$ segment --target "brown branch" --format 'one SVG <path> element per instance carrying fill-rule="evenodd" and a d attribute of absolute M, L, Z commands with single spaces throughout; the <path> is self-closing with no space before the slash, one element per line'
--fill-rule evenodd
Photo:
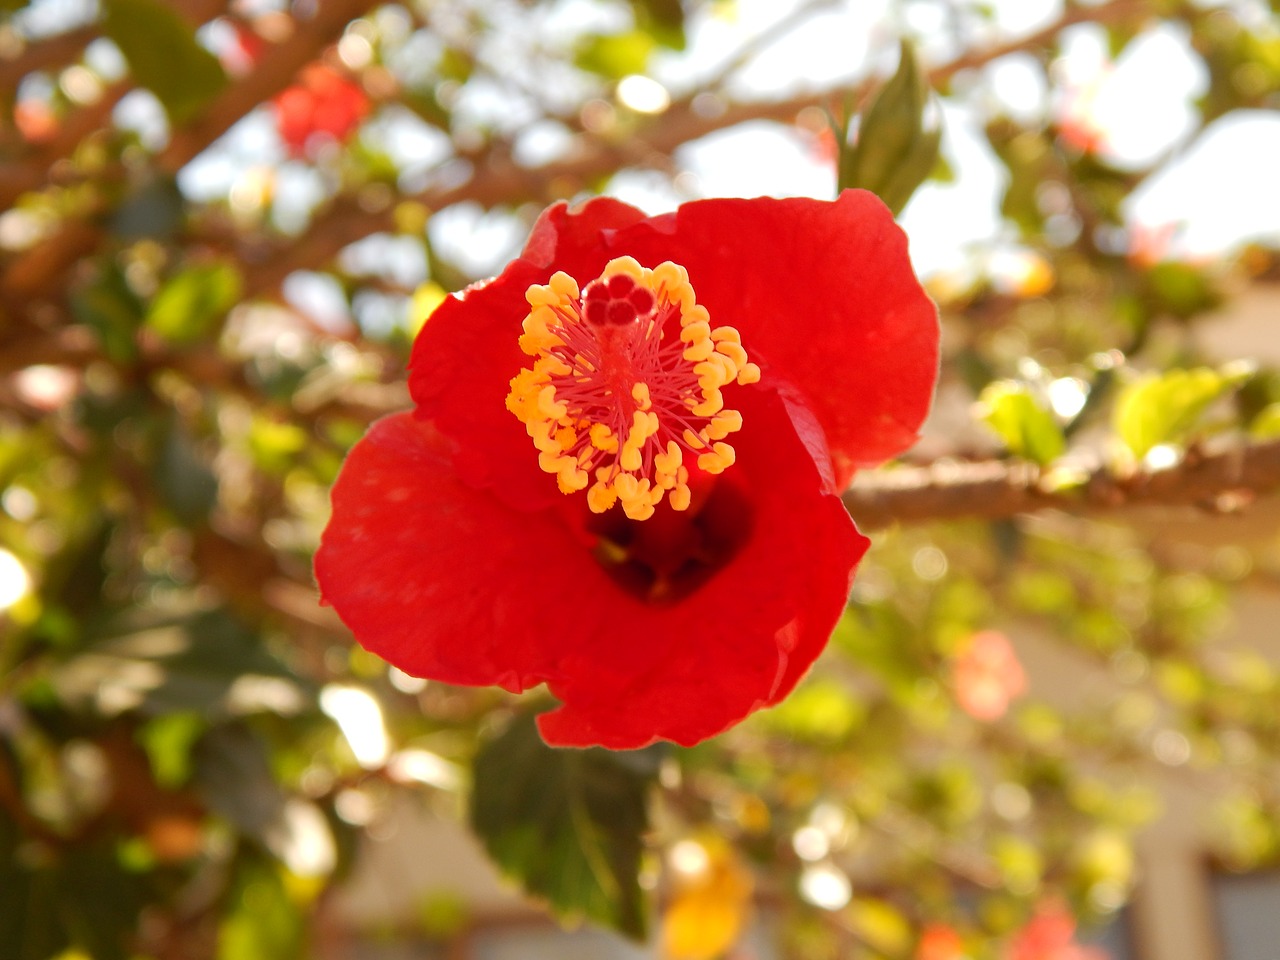
<path fill-rule="evenodd" d="M 804 93 L 786 99 L 727 104 L 722 112 L 709 114 L 697 99 L 701 90 L 674 100 L 670 108 L 622 144 L 602 139 L 584 139 L 574 156 L 537 167 L 522 167 L 507 159 L 504 150 L 496 150 L 463 182 L 425 191 L 413 199 L 434 210 L 467 200 L 487 207 L 512 206 L 527 202 L 546 202 L 573 192 L 627 163 L 646 164 L 645 157 L 661 160 L 686 143 L 745 122 L 762 120 L 791 123 L 802 110 L 817 103 L 862 98 L 876 81 L 862 81 L 857 84 Z M 362 237 L 394 228 L 393 210 L 366 210 L 351 196 L 337 199 L 310 227 L 305 238 L 292 242 L 250 270 L 246 280 L 246 294 L 250 296 L 274 292 L 286 276 L 298 269 L 318 268 L 332 261 L 344 247 Z M 1101 6 L 1073 8 L 1046 28 L 1015 40 L 969 52 L 927 72 L 931 85 L 939 86 L 964 70 L 976 68 L 1009 54 L 1045 46 L 1062 30 L 1082 22 L 1113 23 L 1151 14 L 1147 0 L 1114 0 Z"/>
<path fill-rule="evenodd" d="M 1140 506 L 1193 506 L 1219 513 L 1242 508 L 1257 498 L 1280 491 L 1280 440 L 1241 445 L 1215 454 L 1192 449 L 1179 464 L 1169 469 L 1126 476 L 1104 467 L 1093 469 L 1081 484 L 1061 489 L 1048 489 L 1037 466 L 1018 462 L 938 463 L 863 474 L 843 497 L 846 507 L 862 529 L 871 529 L 893 524 L 971 519 L 990 520 L 1051 509 L 1080 513 L 1099 513 Z"/>

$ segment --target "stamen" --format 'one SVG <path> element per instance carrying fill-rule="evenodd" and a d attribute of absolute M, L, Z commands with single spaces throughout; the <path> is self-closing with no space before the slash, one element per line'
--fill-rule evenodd
<path fill-rule="evenodd" d="M 525 424 L 543 470 L 556 476 L 559 489 L 567 494 L 585 489 L 588 508 L 601 514 L 620 502 L 628 518 L 646 520 L 665 497 L 675 511 L 687 510 L 691 503 L 690 468 L 717 475 L 735 462 L 737 452 L 724 439 L 742 428 L 742 414 L 724 406 L 723 388 L 758 382 L 761 369 L 749 360 L 738 331 L 730 326 L 713 327 L 707 310 L 698 304 L 685 269 L 669 261 L 649 270 L 628 256 L 609 261 L 601 275 L 581 289 L 567 273 L 555 273 L 546 285 L 532 285 L 525 295 L 531 310 L 524 320 L 518 346 L 535 361 L 511 380 L 506 407 Z M 668 327 L 679 323 L 679 337 L 668 337 Z"/>

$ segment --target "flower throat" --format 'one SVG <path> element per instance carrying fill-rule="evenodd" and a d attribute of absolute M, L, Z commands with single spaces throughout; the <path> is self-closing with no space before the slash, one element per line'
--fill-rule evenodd
<path fill-rule="evenodd" d="M 636 520 L 648 519 L 665 496 L 673 510 L 685 511 L 691 504 L 690 463 L 706 474 L 718 474 L 734 463 L 735 450 L 725 439 L 742 428 L 742 414 L 725 406 L 721 389 L 734 381 L 742 386 L 759 381 L 760 368 L 749 360 L 737 330 L 730 326 L 712 327 L 707 309 L 698 304 L 684 268 L 669 261 L 649 270 L 628 256 L 610 261 L 601 275 L 582 290 L 567 273 L 556 272 L 546 285 L 535 284 L 525 293 L 531 309 L 524 321 L 519 347 L 535 361 L 511 380 L 506 406 L 524 425 L 537 448 L 540 468 L 556 476 L 559 489 L 567 494 L 586 489 L 589 509 L 601 514 L 620 502 L 627 517 Z M 665 328 L 678 317 L 679 338 L 664 339 Z"/>

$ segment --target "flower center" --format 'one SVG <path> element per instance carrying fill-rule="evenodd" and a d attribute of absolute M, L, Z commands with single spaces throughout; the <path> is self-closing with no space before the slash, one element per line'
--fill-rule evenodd
<path fill-rule="evenodd" d="M 602 514 L 619 501 L 630 520 L 647 520 L 665 496 L 675 511 L 687 510 L 691 501 L 689 461 L 706 474 L 719 474 L 735 461 L 735 450 L 724 439 L 742 428 L 742 414 L 725 407 L 721 389 L 732 382 L 744 385 L 759 381 L 760 368 L 749 361 L 737 330 L 730 326 L 711 327 L 708 311 L 697 303 L 685 269 L 669 261 L 649 270 L 628 256 L 610 261 L 601 275 L 580 291 L 576 280 L 560 271 L 545 285 L 532 285 L 525 294 L 531 308 L 518 344 L 535 362 L 512 379 L 505 406 L 523 423 L 539 452 L 541 469 L 556 475 L 559 488 L 566 494 L 585 489 L 590 510 Z M 679 339 L 664 337 L 669 322 L 678 319 Z"/>

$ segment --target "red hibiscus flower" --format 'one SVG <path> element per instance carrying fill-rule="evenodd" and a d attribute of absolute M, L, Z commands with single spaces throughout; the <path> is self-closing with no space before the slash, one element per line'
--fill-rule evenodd
<path fill-rule="evenodd" d="M 937 367 L 937 314 L 909 268 L 905 237 L 874 195 L 850 190 L 833 203 L 803 199 L 707 200 L 653 218 L 610 198 L 545 211 L 521 255 L 495 279 L 446 300 L 428 319 L 414 345 L 409 384 L 417 409 L 383 419 L 352 451 L 332 492 L 333 514 L 315 561 L 321 591 L 362 644 L 408 673 L 454 683 L 524 690 L 544 682 L 562 705 L 538 719 L 549 744 L 636 749 L 660 738 L 691 745 L 786 696 L 820 652 L 845 604 L 852 574 L 866 547 L 838 499 L 856 467 L 881 461 L 912 444 L 929 405 Z"/>
<path fill-rule="evenodd" d="M 297 83 L 280 93 L 274 100 L 279 135 L 294 156 L 304 156 L 317 137 L 345 143 L 369 112 L 370 100 L 360 85 L 327 65 L 316 63 L 304 68 Z"/>

